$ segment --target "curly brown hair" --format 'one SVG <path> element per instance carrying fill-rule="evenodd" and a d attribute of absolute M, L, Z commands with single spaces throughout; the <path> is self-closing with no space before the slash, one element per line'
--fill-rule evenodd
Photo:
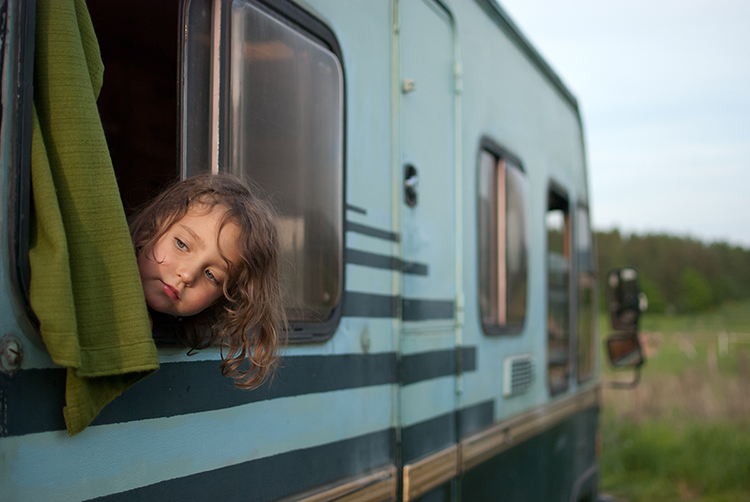
<path fill-rule="evenodd" d="M 234 378 L 237 387 L 249 389 L 259 386 L 274 370 L 278 361 L 278 351 L 285 341 L 286 321 L 282 304 L 279 276 L 279 241 L 273 210 L 269 203 L 256 196 L 246 183 L 233 175 L 225 174 L 201 174 L 172 185 L 132 215 L 128 221 L 136 255 L 150 253 L 155 243 L 197 203 L 209 210 L 219 205 L 227 208 L 220 224 L 220 230 L 228 223 L 235 223 L 240 228 L 238 247 L 240 258 L 237 263 L 229 263 L 226 280 L 223 286 L 223 298 L 200 313 L 183 319 L 184 328 L 177 333 L 192 349 L 201 349 L 216 344 L 221 346 L 221 375 Z M 242 367 L 245 360 L 249 362 L 249 368 Z"/>

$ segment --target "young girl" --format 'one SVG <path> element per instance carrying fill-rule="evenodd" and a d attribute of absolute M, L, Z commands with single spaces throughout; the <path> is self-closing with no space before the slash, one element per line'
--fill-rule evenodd
<path fill-rule="evenodd" d="M 235 379 L 235 384 L 242 388 L 254 388 L 261 384 L 275 366 L 283 331 L 284 320 L 278 275 L 279 251 L 277 232 L 269 205 L 255 196 L 243 182 L 233 176 L 225 174 L 215 175 L 206 174 L 193 177 L 172 186 L 136 212 L 130 219 L 130 228 L 147 305 L 156 320 L 160 318 L 176 319 L 183 328 L 179 335 L 194 349 L 220 344 L 222 358 L 221 373 Z M 240 367 L 246 359 L 250 366 Z"/>

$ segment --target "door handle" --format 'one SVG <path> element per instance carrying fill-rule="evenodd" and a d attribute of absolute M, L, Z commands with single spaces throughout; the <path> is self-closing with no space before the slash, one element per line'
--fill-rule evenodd
<path fill-rule="evenodd" d="M 416 206 L 418 199 L 417 193 L 419 181 L 419 178 L 417 170 L 412 164 L 406 164 L 405 169 L 404 194 L 405 202 L 408 206 L 412 207 Z"/>

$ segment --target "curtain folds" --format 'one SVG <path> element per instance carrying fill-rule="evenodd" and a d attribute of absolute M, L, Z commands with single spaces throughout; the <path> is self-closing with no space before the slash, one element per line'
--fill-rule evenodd
<path fill-rule="evenodd" d="M 103 79 L 104 70 L 95 34 L 84 0 L 37 0 L 32 153 L 32 179 L 33 207 L 30 250 L 31 274 L 31 304 L 40 322 L 41 335 L 54 362 L 67 367 L 65 420 L 70 436 L 79 433 L 94 419 L 104 406 L 131 385 L 158 368 L 158 357 L 149 326 L 148 316 L 131 241 L 96 103 Z"/>

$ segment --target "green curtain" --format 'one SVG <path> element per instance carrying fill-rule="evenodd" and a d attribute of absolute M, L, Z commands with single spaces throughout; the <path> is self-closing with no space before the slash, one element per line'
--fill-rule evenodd
<path fill-rule="evenodd" d="M 147 311 L 129 233 L 96 103 L 102 83 L 104 70 L 95 34 L 84 0 L 37 0 L 32 153 L 32 178 L 33 208 L 30 250 L 32 307 L 40 322 L 41 335 L 54 362 L 67 367 L 65 420 L 70 436 L 83 430 L 107 404 L 129 386 L 158 368 L 158 357 L 151 334 Z"/>

